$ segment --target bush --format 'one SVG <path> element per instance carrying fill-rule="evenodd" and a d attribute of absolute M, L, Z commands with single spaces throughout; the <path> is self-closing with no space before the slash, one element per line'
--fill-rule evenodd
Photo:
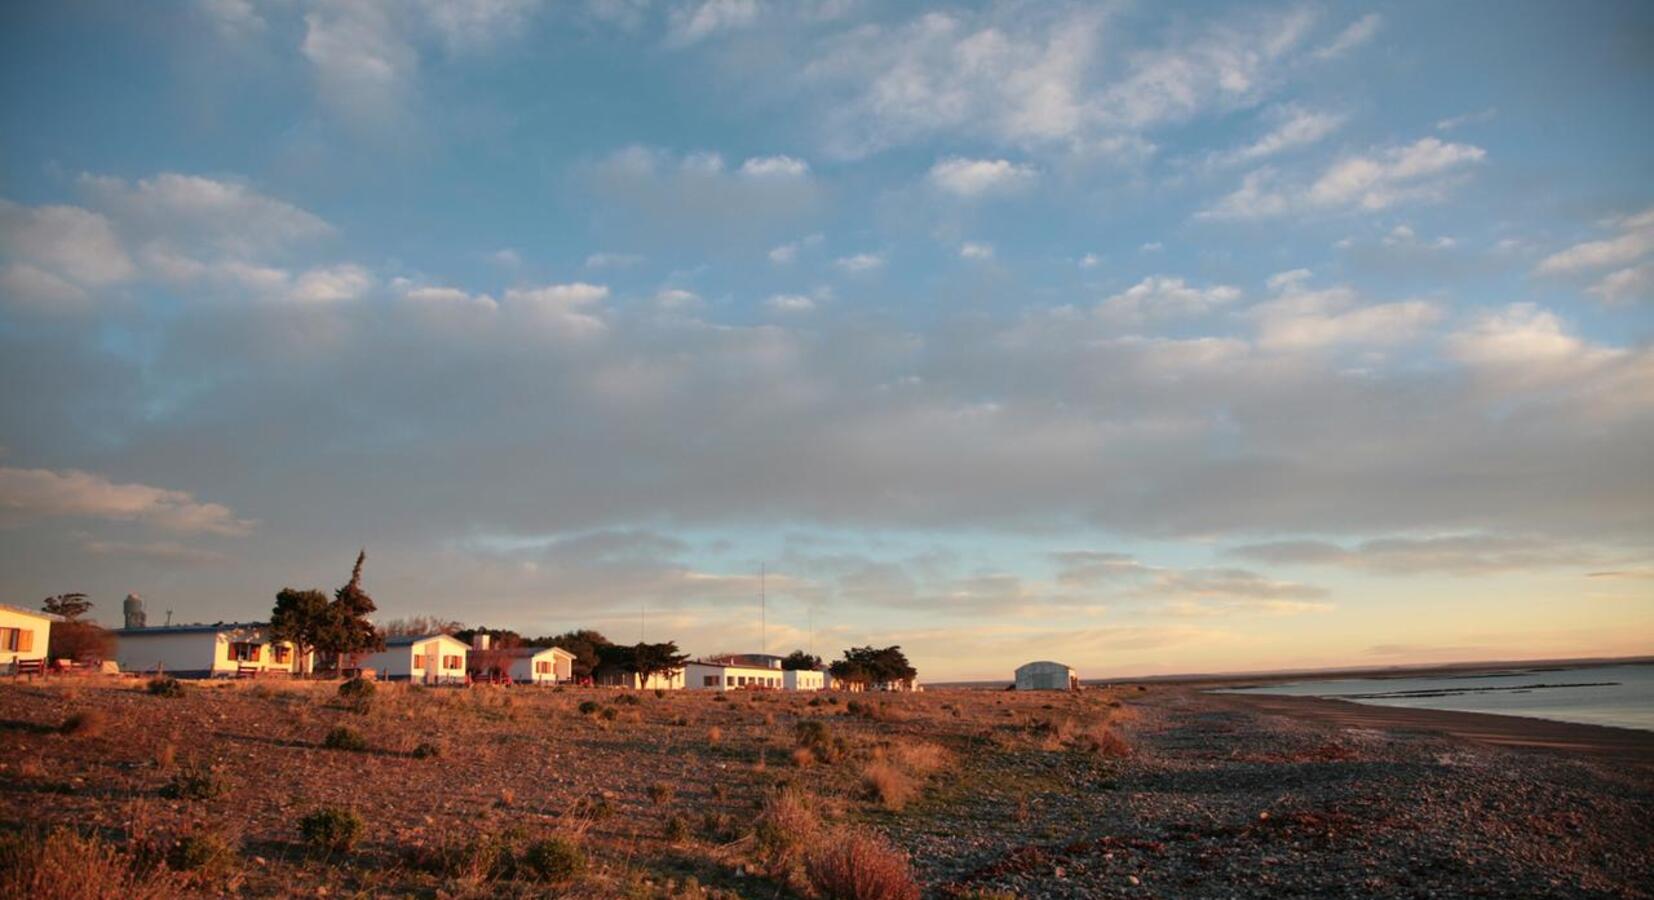
<path fill-rule="evenodd" d="M 162 790 L 163 795 L 176 799 L 197 800 L 208 800 L 219 796 L 223 791 L 223 785 L 210 769 L 200 766 L 186 766 L 179 770 Z"/>
<path fill-rule="evenodd" d="M 690 837 L 691 829 L 687 820 L 679 814 L 674 814 L 667 820 L 664 830 L 664 839 L 670 842 L 677 843 L 685 841 Z"/>
<path fill-rule="evenodd" d="M 349 851 L 359 839 L 364 828 L 363 819 L 353 811 L 327 806 L 300 819 L 300 830 L 305 843 L 314 850 L 331 853 L 344 853 Z"/>
<path fill-rule="evenodd" d="M 591 700 L 581 701 L 578 707 L 578 711 L 583 715 L 590 715 L 597 712 L 601 706 L 596 702 Z"/>
<path fill-rule="evenodd" d="M 845 756 L 848 751 L 848 746 L 844 739 L 833 735 L 828 723 L 818 720 L 808 720 L 797 723 L 795 734 L 799 748 L 809 750 L 813 757 L 825 763 L 832 763 Z M 798 760 L 797 753 L 794 761 Z"/>
<path fill-rule="evenodd" d="M 73 831 L 60 828 L 50 832 L 30 831 L 0 834 L 0 897 L 52 898 L 57 897 L 118 897 L 124 900 L 158 900 L 179 896 L 180 887 L 175 876 L 153 865 L 145 865 L 132 855 L 94 836 L 82 836 Z"/>
<path fill-rule="evenodd" d="M 583 872 L 586 866 L 586 857 L 583 850 L 571 840 L 559 836 L 536 841 L 528 846 L 522 856 L 521 862 L 524 869 L 538 880 L 556 883 L 569 881 Z"/>
<path fill-rule="evenodd" d="M 184 688 L 179 680 L 170 676 L 158 676 L 149 680 L 146 687 L 147 692 L 154 696 L 174 698 L 183 696 Z"/>
<path fill-rule="evenodd" d="M 207 834 L 197 834 L 184 836 L 174 844 L 167 855 L 167 865 L 175 871 L 204 872 L 220 872 L 228 868 L 234 851 L 223 839 Z"/>
<path fill-rule="evenodd" d="M 625 705 L 637 705 L 641 702 L 636 695 L 631 693 L 625 693 L 620 695 L 616 698 L 616 702 Z"/>
<path fill-rule="evenodd" d="M 796 787 L 789 787 L 771 792 L 765 797 L 755 824 L 754 839 L 761 856 L 777 869 L 783 868 L 793 862 L 811 842 L 820 828 L 820 821 L 808 795 Z"/>
<path fill-rule="evenodd" d="M 653 692 L 657 699 L 664 699 L 666 695 L 666 690 L 657 688 Z"/>
<path fill-rule="evenodd" d="M 834 900 L 918 900 L 921 891 L 914 879 L 906 856 L 875 836 L 857 831 L 846 831 L 834 836 L 833 840 L 814 843 L 805 861 L 806 876 L 820 896 Z"/>
<path fill-rule="evenodd" d="M 888 763 L 876 760 L 865 767 L 862 774 L 863 782 L 872 798 L 876 800 L 886 809 L 892 811 L 899 811 L 904 808 L 916 792 L 913 782 L 903 771 Z"/>
<path fill-rule="evenodd" d="M 357 701 L 367 700 L 375 695 L 377 689 L 375 683 L 360 677 L 355 677 L 343 682 L 338 689 L 338 695 L 342 698 Z"/>
<path fill-rule="evenodd" d="M 600 716 L 603 720 L 613 722 L 618 716 L 618 712 L 614 707 L 604 706 L 600 712 Z"/>
<path fill-rule="evenodd" d="M 108 723 L 108 717 L 100 710 L 88 710 L 69 715 L 59 729 L 60 733 L 67 735 L 90 738 L 102 734 Z"/>
<path fill-rule="evenodd" d="M 329 731 L 323 742 L 325 748 L 349 751 L 362 751 L 367 749 L 367 742 L 361 734 L 346 726 L 339 726 Z"/>
<path fill-rule="evenodd" d="M 412 757 L 420 759 L 435 758 L 440 756 L 440 749 L 437 745 L 430 742 L 422 742 L 416 746 L 412 752 Z"/>
<path fill-rule="evenodd" d="M 657 805 L 662 805 L 670 801 L 675 793 L 675 788 L 670 782 L 658 781 L 650 784 L 647 789 L 647 793 L 651 801 Z"/>
<path fill-rule="evenodd" d="M 478 834 L 461 841 L 446 842 L 431 851 L 424 851 L 414 859 L 418 867 L 443 876 L 477 882 L 500 878 L 510 877 L 515 861 L 509 842 L 503 837 L 486 834 Z"/>

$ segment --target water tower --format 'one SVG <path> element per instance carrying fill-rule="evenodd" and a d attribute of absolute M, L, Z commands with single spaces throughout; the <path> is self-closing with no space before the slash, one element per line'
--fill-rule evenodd
<path fill-rule="evenodd" d="M 146 619 L 142 599 L 134 593 L 127 595 L 123 603 L 123 610 L 126 629 L 140 629 L 145 627 Z"/>

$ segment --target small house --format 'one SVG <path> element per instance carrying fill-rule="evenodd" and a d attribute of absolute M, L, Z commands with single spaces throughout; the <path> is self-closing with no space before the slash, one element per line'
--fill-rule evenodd
<path fill-rule="evenodd" d="M 1078 679 L 1075 670 L 1064 664 L 1051 661 L 1032 661 L 1015 669 L 1015 687 L 1017 691 L 1038 690 L 1075 690 L 1078 686 Z"/>
<path fill-rule="evenodd" d="M 361 669 L 372 670 L 377 678 L 388 680 L 405 680 L 425 684 L 466 683 L 468 675 L 469 645 L 449 634 L 436 633 L 418 636 L 402 635 L 387 637 L 385 650 L 360 656 L 356 662 Z"/>
<path fill-rule="evenodd" d="M 800 670 L 784 670 L 782 674 L 783 678 L 783 689 L 793 691 L 818 691 L 826 689 L 828 676 L 825 671 L 818 669 L 802 669 Z"/>
<path fill-rule="evenodd" d="M 243 677 L 270 674 L 290 675 L 295 671 L 297 660 L 292 644 L 269 639 L 267 623 L 220 623 L 190 624 L 119 629 L 115 631 L 117 663 L 123 671 L 160 672 L 183 678 Z"/>
<path fill-rule="evenodd" d="M 42 671 L 46 665 L 51 626 L 57 616 L 0 603 L 0 673 L 13 674 Z"/>
<path fill-rule="evenodd" d="M 563 648 L 522 646 L 494 647 L 490 634 L 480 633 L 474 636 L 468 665 L 474 679 L 486 679 L 507 678 L 513 683 L 554 684 L 572 681 L 575 656 Z"/>

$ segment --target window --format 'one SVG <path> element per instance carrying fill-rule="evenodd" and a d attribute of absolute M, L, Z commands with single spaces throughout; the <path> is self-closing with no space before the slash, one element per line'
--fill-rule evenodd
<path fill-rule="evenodd" d="M 451 670 L 463 668 L 463 663 L 460 656 L 456 655 L 447 655 L 443 657 L 443 668 Z"/>
<path fill-rule="evenodd" d="M 229 649 L 229 660 L 241 662 L 259 662 L 261 645 L 250 642 L 231 642 Z"/>
<path fill-rule="evenodd" d="M 720 686 L 721 676 L 717 675 L 708 675 L 703 677 L 703 687 L 716 687 Z"/>
<path fill-rule="evenodd" d="M 18 652 L 28 652 L 32 650 L 33 640 L 33 631 L 29 629 L 11 628 L 0 628 L 0 650 Z"/>
<path fill-rule="evenodd" d="M 281 664 L 286 664 L 290 662 L 292 649 L 289 645 L 277 645 L 272 648 L 274 662 Z"/>
<path fill-rule="evenodd" d="M 552 671 L 552 664 L 547 661 L 536 661 L 534 671 L 538 674 L 550 674 Z"/>
<path fill-rule="evenodd" d="M 414 670 L 422 671 L 427 668 L 428 663 L 426 655 L 416 654 L 413 658 L 412 666 Z"/>

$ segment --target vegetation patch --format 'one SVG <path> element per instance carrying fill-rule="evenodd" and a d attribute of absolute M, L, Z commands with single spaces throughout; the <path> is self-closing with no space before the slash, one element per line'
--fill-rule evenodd
<path fill-rule="evenodd" d="M 305 844 L 313 850 L 328 853 L 348 853 L 360 838 L 364 828 L 363 819 L 353 811 L 336 807 L 324 807 L 304 816 L 300 821 L 300 831 Z"/>
<path fill-rule="evenodd" d="M 348 751 L 364 751 L 368 749 L 367 741 L 360 733 L 346 726 L 339 726 L 330 730 L 324 738 L 323 746 L 327 748 Z"/>
<path fill-rule="evenodd" d="M 173 698 L 182 697 L 185 689 L 179 680 L 170 676 L 158 676 L 147 681 L 146 692 L 153 696 Z"/>
<path fill-rule="evenodd" d="M 832 835 L 830 839 L 814 843 L 805 861 L 805 869 L 809 883 L 819 896 L 833 900 L 919 900 L 920 888 L 914 878 L 907 857 L 881 838 L 867 832 L 845 829 Z"/>

